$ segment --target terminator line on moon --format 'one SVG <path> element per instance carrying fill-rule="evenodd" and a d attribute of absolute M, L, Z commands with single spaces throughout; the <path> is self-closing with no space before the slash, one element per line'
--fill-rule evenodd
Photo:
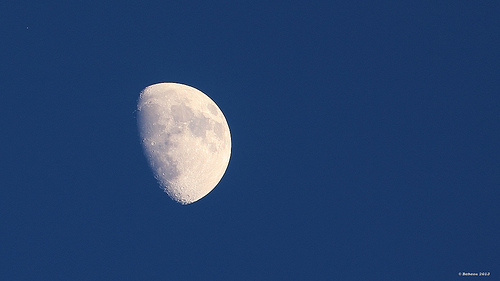
<path fill-rule="evenodd" d="M 222 112 L 214 102 L 206 95 L 197 89 L 183 84 L 173 83 L 159 83 L 147 87 L 141 92 L 138 103 L 138 126 L 144 151 L 156 178 L 166 193 L 174 200 L 182 204 L 190 204 L 200 199 L 212 191 L 222 178 L 228 165 L 231 152 L 231 137 L 227 122 Z"/>

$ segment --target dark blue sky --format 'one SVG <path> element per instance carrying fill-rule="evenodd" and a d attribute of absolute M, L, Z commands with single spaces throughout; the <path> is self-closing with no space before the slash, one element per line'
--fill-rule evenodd
<path fill-rule="evenodd" d="M 500 117 L 500 3 L 496 1 L 248 1 L 4 1 L 0 5 L 0 90 L 2 97 L 0 183 L 0 280 L 463 280 L 475 277 L 458 277 L 458 272 L 491 272 L 490 280 L 498 280 L 500 259 Z M 232 133 L 232 158 L 223 180 L 208 196 L 187 207 L 174 202 L 159 188 L 141 150 L 134 109 L 141 89 L 157 82 L 180 82 L 196 87 L 210 96 L 224 112 Z"/>

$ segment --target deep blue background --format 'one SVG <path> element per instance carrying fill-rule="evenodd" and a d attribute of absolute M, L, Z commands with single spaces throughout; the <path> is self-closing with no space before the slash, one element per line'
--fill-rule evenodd
<path fill-rule="evenodd" d="M 163 1 L 24 1 L 3 1 L 0 5 L 0 83 L 1 104 L 0 187 L 0 280 L 465 280 L 457 273 L 489 271 L 493 281 L 500 275 L 500 122 L 500 1 L 489 1 Z M 209 195 L 188 207 L 173 202 L 158 186 L 142 152 L 136 125 L 135 107 L 140 91 L 150 84 L 169 81 L 189 84 L 206 93 L 218 104 L 228 120 L 233 140 L 232 158 L 223 180 Z"/>

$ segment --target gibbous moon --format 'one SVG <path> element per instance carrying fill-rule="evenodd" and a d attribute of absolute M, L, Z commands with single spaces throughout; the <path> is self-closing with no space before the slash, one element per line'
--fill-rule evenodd
<path fill-rule="evenodd" d="M 192 87 L 176 83 L 160 83 L 146 87 L 140 94 L 138 102 L 138 126 L 144 151 L 157 180 L 166 193 L 174 200 L 182 204 L 190 204 L 200 199 L 212 191 L 219 182 L 224 174 L 229 162 L 231 151 L 231 137 L 227 122 L 222 112 L 210 98 L 202 92 Z"/>

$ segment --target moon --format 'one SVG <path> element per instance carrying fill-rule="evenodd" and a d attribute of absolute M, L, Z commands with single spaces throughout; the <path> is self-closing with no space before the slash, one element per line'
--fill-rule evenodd
<path fill-rule="evenodd" d="M 158 83 L 146 87 L 140 94 L 137 109 L 137 121 L 143 149 L 156 178 L 163 189 L 172 199 L 184 205 L 193 203 L 210 193 L 220 181 L 226 171 L 231 153 L 231 138 L 228 124 L 222 112 L 213 100 L 197 89 L 187 85 L 176 83 Z"/>

